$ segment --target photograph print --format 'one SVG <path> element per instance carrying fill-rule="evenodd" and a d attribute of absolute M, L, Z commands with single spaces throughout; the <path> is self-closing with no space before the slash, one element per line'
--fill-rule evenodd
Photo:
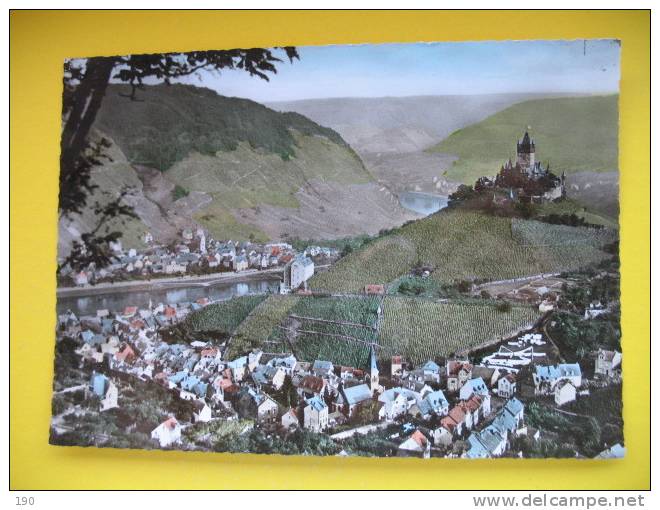
<path fill-rule="evenodd" d="M 297 455 L 440 458 L 618 458 L 624 456 L 619 275 L 618 118 L 620 42 L 616 40 L 569 40 L 430 43 L 259 48 L 95 57 L 72 57 L 63 63 L 57 279 L 57 313 L 50 441 L 51 445 Z"/>

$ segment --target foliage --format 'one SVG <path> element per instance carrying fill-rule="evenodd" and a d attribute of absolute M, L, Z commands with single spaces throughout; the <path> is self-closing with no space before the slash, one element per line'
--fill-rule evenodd
<path fill-rule="evenodd" d="M 175 84 L 144 87 L 138 94 L 138 101 L 127 103 L 123 97 L 131 91 L 126 85 L 110 85 L 103 106 L 99 112 L 97 126 L 117 143 L 132 163 L 145 165 L 164 171 L 192 152 L 212 156 L 219 151 L 234 151 L 240 142 L 246 142 L 250 147 L 263 150 L 287 160 L 295 156 L 296 143 L 292 130 L 306 136 L 321 136 L 346 148 L 346 143 L 335 131 L 321 126 L 297 113 L 279 113 L 253 101 L 218 95 L 215 91 L 190 85 Z"/>
<path fill-rule="evenodd" d="M 366 434 L 356 434 L 348 438 L 341 441 L 342 448 L 350 455 L 384 457 L 392 457 L 397 455 L 398 445 L 388 438 L 392 433 L 392 427 L 388 427 L 387 429 L 370 432 Z"/>
<path fill-rule="evenodd" d="M 300 297 L 295 295 L 272 295 L 257 305 L 235 330 L 231 341 L 228 346 L 227 357 L 232 359 L 246 353 L 252 348 L 259 347 L 268 351 L 268 347 L 265 343 L 273 331 L 283 320 L 287 315 L 289 311 L 299 301 Z"/>
<path fill-rule="evenodd" d="M 63 82 L 63 125 L 61 139 L 59 212 L 61 218 L 69 218 L 74 214 L 81 214 L 87 205 L 88 198 L 95 188 L 91 180 L 91 171 L 105 156 L 105 149 L 110 145 L 106 139 L 92 140 L 90 134 L 102 104 L 111 80 L 130 84 L 130 93 L 126 95 L 132 100 L 136 100 L 136 91 L 143 87 L 144 79 L 169 82 L 190 75 L 202 69 L 218 70 L 223 69 L 237 69 L 246 71 L 249 75 L 268 80 L 268 74 L 276 72 L 275 64 L 281 62 L 274 52 L 280 48 L 266 49 L 253 48 L 228 50 L 103 57 L 66 61 L 64 67 Z M 108 216 L 115 218 L 133 217 L 134 213 L 121 196 L 98 211 L 99 218 L 73 249 L 72 254 L 65 263 L 74 270 L 79 270 L 92 263 L 98 266 L 108 265 L 109 260 L 107 256 L 109 243 L 117 240 L 122 234 L 118 231 L 109 231 L 107 227 Z M 291 62 L 298 57 L 296 48 L 284 46 L 283 51 Z"/>
<path fill-rule="evenodd" d="M 618 312 L 602 315 L 591 319 L 587 319 L 569 312 L 558 312 L 553 315 L 548 329 L 550 334 L 557 344 L 565 358 L 570 361 L 581 361 L 592 352 L 600 348 L 621 351 L 620 340 L 621 336 L 620 323 L 620 317 Z"/>
<path fill-rule="evenodd" d="M 366 284 L 391 282 L 409 273 L 419 261 L 434 268 L 430 278 L 441 284 L 451 284 L 458 280 L 474 281 L 507 279 L 535 274 L 573 270 L 600 262 L 608 256 L 600 248 L 616 239 L 616 232 L 612 230 L 556 225 L 519 219 L 502 218 L 463 210 L 443 210 L 426 218 L 393 230 L 340 260 L 327 271 L 315 275 L 311 282 L 313 288 L 336 292 L 360 292 Z"/>
<path fill-rule="evenodd" d="M 339 448 L 329 436 L 301 429 L 297 429 L 286 436 L 266 432 L 261 429 L 255 428 L 242 435 L 230 434 L 219 438 L 214 445 L 214 450 L 220 452 L 236 452 L 291 455 L 333 455 L 339 453 Z"/>
<path fill-rule="evenodd" d="M 422 299 L 387 296 L 383 304 L 384 313 L 380 334 L 380 345 L 379 356 L 384 359 L 396 354 L 401 354 L 409 361 L 415 364 L 472 348 L 491 340 L 507 336 L 515 331 L 532 323 L 538 318 L 538 312 L 534 308 L 514 305 L 509 313 L 500 313 L 492 302 L 476 301 L 472 304 L 440 303 Z"/>
<path fill-rule="evenodd" d="M 234 331 L 245 319 L 255 307 L 256 307 L 268 297 L 264 295 L 237 296 L 229 300 L 211 304 L 189 315 L 184 322 L 184 327 L 193 334 L 204 332 L 214 332 L 226 335 L 231 335 Z"/>
<path fill-rule="evenodd" d="M 172 191 L 172 197 L 174 201 L 184 198 L 189 195 L 189 191 L 179 185 L 175 185 L 175 186 Z"/>
<path fill-rule="evenodd" d="M 275 328 L 269 339 L 269 346 L 274 341 L 279 351 L 293 351 L 298 359 L 309 361 L 321 359 L 348 366 L 366 368 L 369 362 L 370 344 L 377 342 L 377 334 L 375 328 L 378 317 L 377 312 L 380 300 L 378 297 L 347 297 L 343 298 L 333 297 L 301 297 L 294 307 L 290 309 L 289 315 L 295 315 L 283 323 L 283 328 Z M 311 319 L 319 319 L 332 322 L 315 321 Z"/>

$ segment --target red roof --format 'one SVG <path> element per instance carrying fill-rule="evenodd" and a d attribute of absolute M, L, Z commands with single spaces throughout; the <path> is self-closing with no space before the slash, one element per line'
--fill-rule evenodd
<path fill-rule="evenodd" d="M 381 295 L 385 293 L 384 285 L 380 284 L 367 284 L 369 285 L 365 285 L 364 290 L 366 294 L 370 294 Z"/>
<path fill-rule="evenodd" d="M 458 375 L 461 369 L 463 369 L 467 372 L 471 372 L 473 367 L 469 362 L 465 361 L 456 360 L 452 360 L 447 363 L 447 372 L 448 376 L 454 376 L 454 377 Z"/>
<path fill-rule="evenodd" d="M 322 378 L 314 376 L 308 375 L 303 378 L 301 382 L 300 386 L 303 390 L 314 393 L 318 393 L 321 392 L 324 386 L 324 382 Z"/>
<path fill-rule="evenodd" d="M 178 423 L 175 417 L 169 417 L 163 424 L 164 426 L 171 429 L 174 429 Z"/>
<path fill-rule="evenodd" d="M 411 435 L 411 437 L 420 447 L 425 448 L 427 444 L 428 440 L 427 439 L 421 431 L 417 430 Z"/>

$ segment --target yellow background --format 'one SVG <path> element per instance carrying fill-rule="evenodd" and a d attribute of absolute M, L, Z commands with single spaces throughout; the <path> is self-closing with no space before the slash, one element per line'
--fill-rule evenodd
<path fill-rule="evenodd" d="M 650 127 L 650 15 L 646 12 L 504 12 L 340 12 L 21 12 L 11 12 L 10 55 L 11 128 L 10 313 L 11 323 L 10 486 L 14 489 L 276 488 L 448 488 L 452 489 L 499 488 L 557 488 L 644 489 L 650 485 Z M 504 460 L 486 461 L 292 457 L 125 450 L 49 446 L 48 441 L 55 321 L 55 287 L 59 142 L 63 59 L 67 57 L 267 46 L 459 40 L 534 39 L 581 39 L 586 38 L 617 38 L 622 40 L 622 67 L 620 117 L 621 252 L 622 262 L 625 439 L 629 455 L 622 461 L 536 460 Z"/>

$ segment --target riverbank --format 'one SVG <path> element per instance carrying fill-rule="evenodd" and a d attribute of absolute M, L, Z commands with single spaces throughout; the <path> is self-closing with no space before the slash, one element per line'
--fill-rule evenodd
<path fill-rule="evenodd" d="M 206 287 L 221 283 L 229 283 L 244 282 L 268 278 L 278 279 L 283 271 L 283 267 L 263 270 L 249 270 L 236 273 L 219 273 L 204 275 L 192 275 L 163 278 L 155 278 L 151 280 L 142 280 L 124 281 L 113 283 L 104 283 L 75 287 L 57 287 L 57 297 L 76 297 L 129 292 L 173 289 L 184 287 Z"/>

